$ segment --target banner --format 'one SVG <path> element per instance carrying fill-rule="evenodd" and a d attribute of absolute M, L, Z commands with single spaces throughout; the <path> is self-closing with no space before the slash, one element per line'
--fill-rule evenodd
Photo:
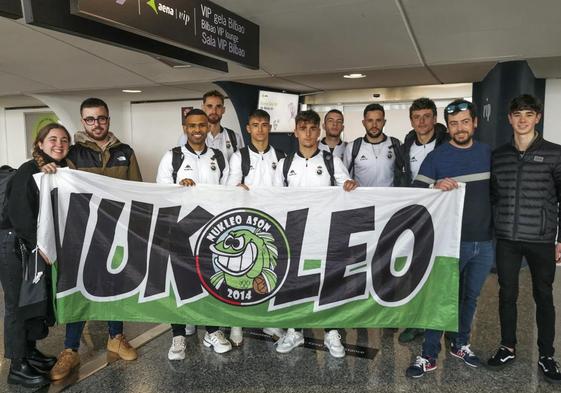
<path fill-rule="evenodd" d="M 259 327 L 416 327 L 457 331 L 459 271 L 458 262 L 464 188 L 449 192 L 425 189 L 393 188 L 360 188 L 348 193 L 340 187 L 289 188 L 254 188 L 249 191 L 236 187 L 201 185 L 190 187 L 121 181 L 84 172 L 64 169 L 41 178 L 41 204 L 38 231 L 38 244 L 52 262 L 56 296 L 56 312 L 59 323 L 83 320 L 113 320 L 186 323 L 200 325 Z"/>

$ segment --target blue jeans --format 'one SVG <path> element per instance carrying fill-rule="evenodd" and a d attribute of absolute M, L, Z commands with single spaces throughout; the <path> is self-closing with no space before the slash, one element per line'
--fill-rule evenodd
<path fill-rule="evenodd" d="M 80 340 L 83 330 L 85 323 L 84 321 L 80 321 L 66 324 L 66 333 L 64 343 L 64 348 L 68 349 L 78 350 L 80 345 Z M 114 337 L 119 334 L 123 333 L 123 322 L 109 321 L 107 323 L 110 337 Z"/>
<path fill-rule="evenodd" d="M 468 344 L 473 317 L 477 306 L 477 299 L 493 264 L 494 252 L 492 241 L 472 242 L 466 242 L 462 241 L 460 245 L 460 264 L 459 268 L 460 272 L 459 295 L 458 299 L 459 305 L 459 332 L 452 335 L 453 344 L 458 347 Z M 442 331 L 430 330 L 426 330 L 425 335 L 422 352 L 424 356 L 436 358 L 441 349 L 440 342 Z"/>

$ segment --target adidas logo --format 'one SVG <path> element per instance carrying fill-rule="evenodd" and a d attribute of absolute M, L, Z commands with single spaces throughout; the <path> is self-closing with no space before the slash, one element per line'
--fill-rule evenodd
<path fill-rule="evenodd" d="M 191 170 L 193 169 L 189 166 L 191 165 L 186 165 L 184 169 L 185 170 Z"/>
<path fill-rule="evenodd" d="M 292 170 L 289 172 L 289 176 L 293 176 L 297 174 L 296 173 L 294 170 Z"/>
<path fill-rule="evenodd" d="M 363 154 L 360 158 L 361 162 L 363 160 L 367 160 L 367 157 L 364 155 Z"/>

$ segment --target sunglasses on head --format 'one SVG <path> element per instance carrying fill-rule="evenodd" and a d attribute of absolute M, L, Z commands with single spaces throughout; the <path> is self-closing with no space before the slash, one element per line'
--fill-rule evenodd
<path fill-rule="evenodd" d="M 462 103 L 454 104 L 450 104 L 445 108 L 445 112 L 449 114 L 452 114 L 460 111 L 464 111 L 469 109 L 470 104 L 466 102 L 460 102 Z"/>

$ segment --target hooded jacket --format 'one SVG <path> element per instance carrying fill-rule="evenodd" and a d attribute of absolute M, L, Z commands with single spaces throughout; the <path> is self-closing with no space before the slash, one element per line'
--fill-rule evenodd
<path fill-rule="evenodd" d="M 96 142 L 83 131 L 78 131 L 74 137 L 75 144 L 70 149 L 67 159 L 71 161 L 77 169 L 88 172 L 124 180 L 142 181 L 140 170 L 133 149 L 128 145 L 120 142 L 113 133 L 109 132 L 109 139 L 106 145 L 101 149 Z"/>

